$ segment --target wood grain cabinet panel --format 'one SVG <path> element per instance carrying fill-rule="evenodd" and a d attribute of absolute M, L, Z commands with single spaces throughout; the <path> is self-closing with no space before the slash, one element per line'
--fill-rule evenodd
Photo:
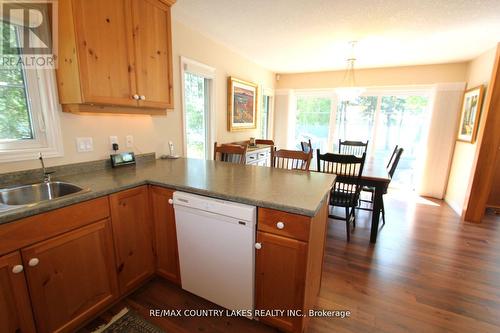
<path fill-rule="evenodd" d="M 158 0 L 59 0 L 59 65 L 57 71 L 59 97 L 64 111 L 75 112 L 146 113 L 157 114 L 161 110 L 173 107 L 172 54 L 170 2 L 166 3 Z"/>
<path fill-rule="evenodd" d="M 104 220 L 87 226 L 26 248 L 21 251 L 38 332 L 65 332 L 72 331 L 84 321 L 89 319 L 114 301 L 118 296 L 118 291 L 113 250 L 111 229 L 109 220 Z"/>
<path fill-rule="evenodd" d="M 173 191 L 168 189 L 152 186 L 150 191 L 152 211 L 155 229 L 156 251 L 156 269 L 157 273 L 175 283 L 181 284 L 180 276 L 178 252 L 176 233 L 175 215 L 172 203 L 173 197 Z"/>
<path fill-rule="evenodd" d="M 22 267 L 22 260 L 19 252 L 16 252 L 0 257 L 0 332 L 11 333 L 28 333 L 35 332 L 35 328 L 32 316 L 31 305 L 26 284 L 25 277 Z"/>
<path fill-rule="evenodd" d="M 137 90 L 140 97 L 139 106 L 164 109 L 169 108 L 173 108 L 173 92 L 171 36 L 171 22 L 170 7 L 156 0 L 132 0 L 133 31 L 135 50 L 136 66 Z"/>
<path fill-rule="evenodd" d="M 293 239 L 275 235 L 265 232 L 258 231 L 257 236 L 257 242 L 261 244 L 261 249 L 256 251 L 256 309 L 261 310 L 273 310 L 277 309 L 288 310 L 303 310 L 304 304 L 304 290 L 306 274 L 307 256 L 307 243 Z M 282 317 L 273 317 L 268 316 L 259 318 L 260 320 L 278 328 L 291 332 L 296 332 L 301 330 L 301 318 L 284 316 Z"/>
<path fill-rule="evenodd" d="M 110 195 L 110 202 L 113 232 L 115 243 L 116 262 L 118 275 L 119 286 L 122 294 L 129 292 L 150 276 L 154 274 L 154 244 L 152 236 L 152 232 L 153 226 L 150 211 L 148 186 L 142 186 L 133 189 L 124 191 Z"/>

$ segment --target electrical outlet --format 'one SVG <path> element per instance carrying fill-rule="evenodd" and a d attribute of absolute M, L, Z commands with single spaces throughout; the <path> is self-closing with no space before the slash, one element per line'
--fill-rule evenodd
<path fill-rule="evenodd" d="M 78 137 L 77 139 L 76 137 L 77 152 L 89 152 L 93 151 L 93 141 L 92 137 Z"/>
<path fill-rule="evenodd" d="M 131 148 L 134 146 L 134 137 L 131 135 L 127 135 L 126 138 L 126 147 Z"/>
<path fill-rule="evenodd" d="M 109 137 L 110 145 L 116 144 L 114 143 L 119 144 L 118 137 L 116 136 L 111 136 Z"/>

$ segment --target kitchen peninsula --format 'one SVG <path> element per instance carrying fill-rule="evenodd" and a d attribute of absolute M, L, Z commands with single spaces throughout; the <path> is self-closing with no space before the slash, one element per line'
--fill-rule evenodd
<path fill-rule="evenodd" d="M 320 285 L 327 217 L 327 198 L 335 176 L 326 174 L 301 172 L 183 158 L 175 160 L 154 160 L 131 167 L 97 170 L 59 177 L 56 173 L 54 179 L 75 184 L 88 190 L 50 201 L 0 212 L 0 272 L 9 277 L 1 288 L 11 292 L 12 300 L 21 298 L 24 302 L 6 303 L 9 311 L 17 313 L 10 324 L 14 327 L 36 326 L 38 332 L 72 331 L 97 315 L 104 309 L 140 286 L 155 274 L 181 285 L 174 210 L 172 204 L 173 192 L 178 191 L 257 206 L 257 241 L 260 245 L 255 252 L 255 308 L 259 310 L 288 309 L 305 311 L 313 308 Z M 276 317 L 260 317 L 262 322 L 289 332 L 301 332 L 307 323 L 307 317 Z M 94 274 L 87 273 L 91 266 Z"/>

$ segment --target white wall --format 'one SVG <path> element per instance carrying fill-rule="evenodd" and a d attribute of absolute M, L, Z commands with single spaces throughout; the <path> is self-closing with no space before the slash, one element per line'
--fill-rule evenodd
<path fill-rule="evenodd" d="M 77 115 L 65 113 L 60 113 L 64 147 L 64 157 L 48 159 L 46 164 L 50 166 L 108 158 L 110 153 L 109 136 L 114 135 L 118 136 L 123 148 L 125 148 L 125 135 L 134 135 L 135 144 L 134 151 L 138 153 L 155 152 L 160 155 L 168 151 L 167 142 L 172 139 L 179 154 L 182 150 L 182 128 L 181 105 L 180 72 L 180 55 L 188 57 L 216 68 L 216 118 L 217 124 L 216 139 L 221 142 L 225 142 L 242 140 L 256 135 L 257 131 L 247 131 L 231 133 L 227 131 L 226 126 L 227 122 L 226 118 L 227 102 L 226 97 L 227 85 L 226 80 L 228 75 L 255 82 L 265 87 L 274 88 L 274 73 L 264 69 L 196 31 L 175 20 L 175 9 L 173 15 L 173 58 L 174 98 L 175 108 L 165 116 L 131 115 Z M 0 163 L 0 173 L 40 167 L 38 161 L 24 161 L 11 163 Z M 75 137 L 93 137 L 94 151 L 87 153 L 76 153 Z"/>
<path fill-rule="evenodd" d="M 477 148 L 477 143 L 468 143 L 457 141 L 455 146 L 452 164 L 445 199 L 448 204 L 461 216 L 466 205 L 467 195 L 474 165 L 474 160 Z M 488 85 L 491 78 L 495 57 L 495 49 L 491 49 L 469 63 L 467 73 L 467 81 L 468 89 L 483 84 L 488 90 Z M 484 122 L 484 112 L 481 113 L 480 123 Z M 482 126 L 479 126 L 479 131 L 478 136 L 482 135 Z"/>

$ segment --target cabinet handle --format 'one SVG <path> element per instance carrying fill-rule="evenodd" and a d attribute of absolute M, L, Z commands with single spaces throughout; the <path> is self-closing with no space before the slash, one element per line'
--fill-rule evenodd
<path fill-rule="evenodd" d="M 168 202 L 171 206 L 173 203 L 173 199 L 168 199 Z"/>
<path fill-rule="evenodd" d="M 139 95 L 135 94 L 132 96 L 134 100 L 139 100 L 140 99 Z"/>
<path fill-rule="evenodd" d="M 24 268 L 22 265 L 15 265 L 14 267 L 13 265 L 12 271 L 14 274 L 18 274 L 22 272 Z"/>
<path fill-rule="evenodd" d="M 281 230 L 282 229 L 284 229 L 285 225 L 283 222 L 277 222 L 276 227 Z"/>
<path fill-rule="evenodd" d="M 255 245 L 255 249 L 260 250 L 262 248 L 262 244 L 260 243 L 256 243 Z"/>
<path fill-rule="evenodd" d="M 141 95 L 140 98 L 140 100 L 146 100 L 146 97 L 143 95 Z"/>
<path fill-rule="evenodd" d="M 38 265 L 39 263 L 39 259 L 37 258 L 33 258 L 31 259 L 30 259 L 28 263 L 30 267 L 34 267 Z"/>

